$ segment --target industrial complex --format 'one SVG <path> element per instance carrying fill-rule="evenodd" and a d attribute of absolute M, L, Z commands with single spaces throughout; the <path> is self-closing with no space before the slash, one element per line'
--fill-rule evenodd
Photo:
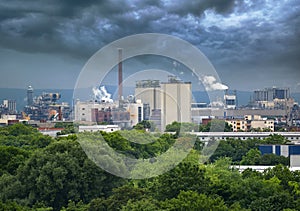
<path fill-rule="evenodd" d="M 40 95 L 36 96 L 32 86 L 28 86 L 26 96 L 27 103 L 23 110 L 17 112 L 16 101 L 12 99 L 6 99 L 0 106 L 0 125 L 13 124 L 17 122 L 25 122 L 38 125 L 49 123 L 74 121 L 80 125 L 116 125 L 121 129 L 131 129 L 137 124 L 142 121 L 151 121 L 155 126 L 157 131 L 165 131 L 166 126 L 174 121 L 198 124 L 206 124 L 214 119 L 225 120 L 231 127 L 233 132 L 268 131 L 273 132 L 279 129 L 286 131 L 292 130 L 298 132 L 300 125 L 300 111 L 299 104 L 291 97 L 289 88 L 279 88 L 273 87 L 254 91 L 251 99 L 248 105 L 238 106 L 237 91 L 230 92 L 228 89 L 224 89 L 223 99 L 208 104 L 203 102 L 196 102 L 192 95 L 192 83 L 188 81 L 182 81 L 178 76 L 170 75 L 166 78 L 137 80 L 131 94 L 127 96 L 123 96 L 123 76 L 122 49 L 118 49 L 118 53 L 119 59 L 117 76 L 118 80 L 118 96 L 113 100 L 103 84 L 90 90 L 93 94 L 89 100 L 85 101 L 78 99 L 73 99 L 73 106 L 61 101 L 61 93 L 54 93 L 44 92 Z"/>

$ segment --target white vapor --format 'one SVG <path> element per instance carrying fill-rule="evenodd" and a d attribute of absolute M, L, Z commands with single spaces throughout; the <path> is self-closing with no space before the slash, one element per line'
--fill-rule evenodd
<path fill-rule="evenodd" d="M 102 86 L 100 87 L 94 87 L 93 90 L 94 96 L 97 101 L 108 103 L 112 103 L 114 101 L 111 98 L 111 94 L 108 93 L 105 87 L 106 86 Z"/>
<path fill-rule="evenodd" d="M 213 76 L 206 76 L 202 77 L 202 80 L 201 80 L 204 85 L 206 89 L 206 91 L 217 91 L 229 89 L 227 88 L 229 87 L 219 82 L 217 82 L 216 78 Z"/>

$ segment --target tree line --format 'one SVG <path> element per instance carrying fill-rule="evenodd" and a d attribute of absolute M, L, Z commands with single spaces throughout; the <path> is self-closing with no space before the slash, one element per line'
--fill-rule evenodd
<path fill-rule="evenodd" d="M 291 172 L 282 158 L 275 155 L 270 158 L 262 156 L 257 149 L 258 144 L 287 143 L 282 136 L 271 136 L 263 140 L 242 140 L 230 139 L 221 141 L 214 154 L 206 164 L 200 163 L 202 145 L 198 139 L 195 146 L 181 163 L 167 173 L 151 178 L 138 180 L 121 178 L 108 173 L 100 168 L 88 158 L 78 141 L 78 135 L 71 135 L 67 137 L 52 138 L 41 134 L 35 129 L 26 125 L 18 124 L 7 127 L 0 128 L 0 178 L 0 210 L 141 210 L 296 210 L 300 210 L 300 171 Z M 138 128 L 137 130 L 108 133 L 89 133 L 91 137 L 101 135 L 111 147 L 127 156 L 135 158 L 149 158 L 157 156 L 167 151 L 180 137 L 176 134 L 158 134 L 152 137 L 147 135 L 145 131 Z M 268 169 L 261 173 L 248 169 L 241 174 L 230 166 L 234 164 L 259 164 L 268 160 L 277 167 Z M 148 144 L 140 144 L 130 141 L 136 139 L 144 139 Z"/>

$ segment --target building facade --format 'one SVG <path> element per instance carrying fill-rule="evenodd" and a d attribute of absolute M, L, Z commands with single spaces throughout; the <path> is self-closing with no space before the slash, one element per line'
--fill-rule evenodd
<path fill-rule="evenodd" d="M 95 118 L 97 117 L 93 117 L 93 113 L 92 111 L 93 109 L 97 109 L 97 111 L 105 110 L 109 108 L 109 109 L 113 109 L 117 106 L 115 104 L 111 103 L 100 103 L 91 101 L 87 102 L 83 102 L 77 101 L 75 105 L 74 112 L 74 119 L 75 121 L 84 122 L 95 122 Z"/>
<path fill-rule="evenodd" d="M 3 104 L 4 108 L 7 112 L 7 114 L 16 114 L 17 111 L 16 106 L 16 100 L 3 100 Z"/>
<path fill-rule="evenodd" d="M 173 78 L 169 78 L 169 81 L 166 83 L 161 83 L 161 91 L 162 89 L 161 98 L 161 126 L 163 131 L 165 129 L 166 125 L 170 124 L 175 121 L 180 122 L 191 122 L 191 106 L 192 98 L 191 93 L 192 91 L 191 82 L 182 82 L 177 80 Z"/>
<path fill-rule="evenodd" d="M 267 154 L 275 154 L 281 156 L 288 157 L 291 155 L 300 155 L 300 145 L 261 145 L 260 144 L 259 149 L 262 155 Z"/>
<path fill-rule="evenodd" d="M 234 133 L 235 132 L 241 131 L 245 131 L 249 130 L 247 128 L 247 121 L 244 119 L 230 119 L 225 121 L 232 127 Z"/>
<path fill-rule="evenodd" d="M 120 130 L 120 127 L 117 125 L 93 125 L 89 126 L 79 126 L 79 132 L 95 132 L 99 131 L 110 132 L 114 132 Z"/>
<path fill-rule="evenodd" d="M 160 109 L 161 107 L 161 89 L 159 80 L 144 80 L 140 81 L 137 81 L 136 84 L 135 93 L 135 97 L 136 99 L 140 99 L 144 104 L 148 104 L 149 106 L 150 111 L 150 115 L 152 114 L 152 110 Z"/>

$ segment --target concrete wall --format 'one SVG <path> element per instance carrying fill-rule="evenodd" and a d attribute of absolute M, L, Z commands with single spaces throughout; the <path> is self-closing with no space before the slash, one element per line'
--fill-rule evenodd
<path fill-rule="evenodd" d="M 164 130 L 165 126 L 172 123 L 173 121 L 184 122 L 191 122 L 191 103 L 192 99 L 191 94 L 191 83 L 162 83 L 161 85 L 162 93 L 161 97 L 162 119 L 162 130 Z"/>

